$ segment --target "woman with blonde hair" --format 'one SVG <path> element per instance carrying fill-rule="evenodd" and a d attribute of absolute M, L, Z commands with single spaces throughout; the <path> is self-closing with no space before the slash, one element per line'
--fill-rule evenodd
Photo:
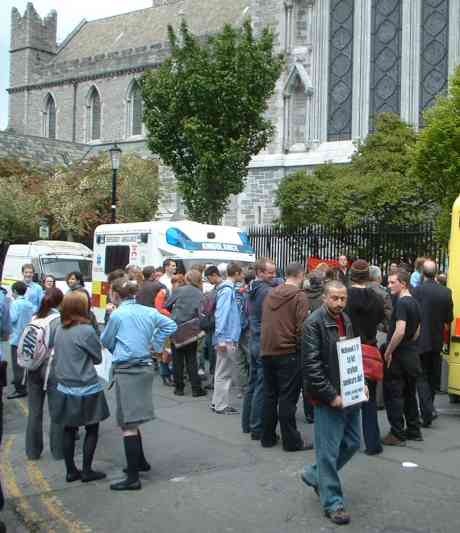
<path fill-rule="evenodd" d="M 108 418 L 110 414 L 101 383 L 94 367 L 102 361 L 101 346 L 96 332 L 92 326 L 89 315 L 87 295 L 81 291 L 70 291 L 65 295 L 61 305 L 61 324 L 56 333 L 54 344 L 54 371 L 57 384 L 56 389 L 49 399 L 52 422 L 64 426 L 63 451 L 67 472 L 66 479 L 68 483 L 80 479 L 84 482 L 99 480 L 106 477 L 105 473 L 92 470 L 92 464 L 98 440 L 99 423 Z M 76 432 L 80 426 L 85 426 L 86 433 L 83 445 L 83 467 L 82 472 L 77 468 L 74 461 Z"/>

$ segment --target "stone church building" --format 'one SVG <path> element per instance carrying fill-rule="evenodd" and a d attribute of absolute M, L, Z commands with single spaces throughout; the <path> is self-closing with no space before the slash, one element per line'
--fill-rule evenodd
<path fill-rule="evenodd" d="M 243 226 L 271 222 L 277 214 L 273 204 L 275 190 L 282 177 L 299 169 L 311 169 L 326 162 L 347 163 L 353 151 L 354 141 L 365 138 L 372 128 L 374 114 L 389 111 L 396 112 L 406 121 L 418 127 L 422 126 L 422 112 L 434 103 L 436 96 L 446 92 L 449 77 L 460 62 L 460 0 L 153 0 L 153 5 L 147 0 L 145 9 L 92 21 L 83 20 L 61 44 L 56 42 L 57 13 L 53 11 L 42 19 L 30 2 L 23 15 L 13 8 L 11 16 L 11 54 L 8 131 L 0 133 L 0 155 L 14 145 L 17 151 L 26 151 L 31 144 L 44 146 L 40 153 L 63 155 L 71 159 L 109 148 L 116 141 L 125 152 L 131 150 L 148 155 L 142 118 L 142 100 L 137 80 L 145 70 L 157 67 L 168 55 L 166 25 L 178 26 L 184 17 L 195 34 L 204 35 L 215 33 L 226 23 L 241 24 L 247 16 L 251 17 L 256 31 L 269 24 L 276 32 L 278 49 L 287 55 L 287 65 L 270 105 L 269 114 L 277 129 L 271 145 L 251 161 L 245 192 L 233 199 L 225 221 Z M 179 207 L 172 174 L 163 168 L 162 176 L 164 193 L 161 215 L 169 218 Z"/>

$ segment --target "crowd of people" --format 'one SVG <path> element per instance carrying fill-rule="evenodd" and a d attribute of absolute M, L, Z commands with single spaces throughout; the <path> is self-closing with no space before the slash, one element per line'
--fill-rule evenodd
<path fill-rule="evenodd" d="M 437 415 L 433 400 L 440 385 L 441 353 L 446 332 L 453 319 L 453 299 L 433 260 L 418 258 L 412 276 L 407 265 L 393 263 L 385 280 L 380 269 L 359 258 L 352 263 L 342 255 L 335 266 L 323 262 L 306 275 L 304 264 L 290 263 L 281 279 L 274 261 L 264 257 L 247 269 L 236 263 L 217 265 L 195 265 L 186 273 L 177 262 L 168 258 L 160 268 L 131 266 L 109 273 L 110 299 L 102 329 L 91 312 L 91 300 L 79 271 L 67 275 L 68 292 L 64 295 L 49 275 L 41 286 L 33 281 L 33 265 L 22 266 L 23 279 L 12 285 L 12 302 L 0 291 L 0 339 L 10 343 L 14 391 L 7 397 L 13 399 L 27 396 L 29 408 L 25 448 L 28 459 L 38 460 L 43 452 L 43 404 L 47 396 L 50 414 L 50 445 L 53 458 L 65 461 L 67 482 L 103 480 L 105 473 L 93 469 L 100 423 L 110 417 L 105 388 L 95 368 L 103 361 L 103 349 L 111 353 L 113 390 L 115 394 L 116 420 L 122 435 L 126 459 L 125 477 L 109 486 L 114 491 L 141 489 L 140 473 L 152 468 L 144 454 L 141 426 L 154 418 L 152 391 L 154 376 L 158 369 L 164 387 L 174 387 L 174 395 L 185 396 L 188 382 L 194 399 L 209 395 L 209 410 L 216 415 L 240 415 L 242 432 L 267 449 L 280 443 L 286 452 L 316 449 L 316 463 L 307 465 L 301 475 L 302 482 L 316 491 L 326 515 L 337 525 L 350 522 L 338 473 L 360 447 L 363 433 L 365 453 L 370 456 L 381 454 L 384 446 L 404 446 L 408 440 L 423 441 L 421 427 L 430 427 Z M 380 358 L 383 369 L 383 398 L 391 431 L 382 439 L 377 414 L 380 385 L 374 377 L 366 376 L 367 401 L 344 409 L 341 391 L 337 341 L 357 337 L 361 340 L 363 356 Z M 306 421 L 315 424 L 314 442 L 309 442 L 298 428 L 296 412 L 301 397 Z M 75 443 L 83 426 L 85 430 L 82 466 L 75 464 Z M 0 364 L 0 410 L 2 388 L 7 386 L 5 361 Z M 241 413 L 234 397 L 243 398 Z"/>

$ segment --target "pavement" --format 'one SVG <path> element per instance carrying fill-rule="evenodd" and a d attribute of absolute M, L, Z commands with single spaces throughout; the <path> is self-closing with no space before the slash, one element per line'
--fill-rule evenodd
<path fill-rule="evenodd" d="M 157 420 L 143 426 L 143 437 L 146 454 L 152 465 L 152 472 L 142 476 L 143 490 L 130 493 L 115 493 L 109 490 L 109 482 L 120 478 L 125 462 L 121 436 L 113 417 L 103 423 L 94 466 L 108 473 L 108 480 L 89 484 L 65 482 L 64 463 L 52 460 L 47 442 L 42 458 L 37 462 L 27 461 L 24 452 L 24 432 L 27 413 L 27 400 L 5 400 L 5 435 L 0 460 L 0 469 L 7 502 L 0 518 L 7 524 L 8 532 L 80 532 L 231 533 L 326 533 L 338 530 L 359 533 L 459 533 L 460 526 L 460 405 L 450 405 L 447 396 L 440 396 L 437 403 L 440 415 L 431 428 L 424 430 L 424 442 L 412 442 L 405 448 L 386 448 L 382 455 L 372 458 L 360 453 L 341 471 L 347 507 L 353 517 L 350 526 L 334 526 L 324 517 L 316 495 L 299 481 L 299 474 L 305 463 L 314 461 L 314 451 L 287 453 L 279 446 L 266 450 L 241 432 L 239 416 L 219 415 L 210 412 L 207 398 L 192 398 L 189 390 L 185 397 L 177 397 L 157 379 L 153 388 Z M 298 426 L 307 437 L 313 438 L 314 426 L 305 424 L 302 409 L 298 406 Z M 383 410 L 379 415 L 383 435 L 389 429 Z M 81 458 L 81 440 L 77 446 L 77 465 Z M 109 403 L 114 406 L 113 392 L 107 392 Z M 403 467 L 404 461 L 418 465 L 411 468 Z M 242 401 L 235 398 L 235 405 Z"/>

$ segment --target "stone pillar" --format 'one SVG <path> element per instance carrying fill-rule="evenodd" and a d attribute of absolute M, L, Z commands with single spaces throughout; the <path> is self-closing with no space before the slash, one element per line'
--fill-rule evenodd
<path fill-rule="evenodd" d="M 308 137 L 307 141 L 310 146 L 317 145 L 327 140 L 327 105 L 329 58 L 329 12 L 330 4 L 329 0 L 317 0 L 313 9 L 312 40 L 312 69 L 313 95 L 311 101 Z"/>
<path fill-rule="evenodd" d="M 450 29 L 449 30 L 449 75 L 451 76 L 455 71 L 457 66 L 460 65 L 460 0 L 450 0 L 449 25 Z"/>
<path fill-rule="evenodd" d="M 367 136 L 369 127 L 369 104 L 370 82 L 371 40 L 371 28 L 372 0 L 355 0 L 354 25 L 353 93 L 352 140 L 362 140 Z"/>
<path fill-rule="evenodd" d="M 422 7 L 421 0 L 408 0 L 403 1 L 402 24 L 402 50 L 401 73 L 401 119 L 416 127 L 419 125 L 419 105 L 420 83 L 420 65 L 421 43 L 421 19 Z"/>

